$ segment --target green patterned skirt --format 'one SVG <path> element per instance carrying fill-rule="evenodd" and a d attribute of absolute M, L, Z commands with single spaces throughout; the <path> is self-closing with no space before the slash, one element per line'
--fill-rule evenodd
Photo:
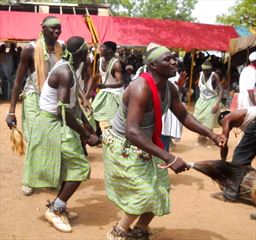
<path fill-rule="evenodd" d="M 194 117 L 203 125 L 211 129 L 219 127 L 217 120 L 218 119 L 219 111 L 213 115 L 212 110 L 217 101 L 217 97 L 214 97 L 210 99 L 206 100 L 205 100 L 200 97 L 197 101 L 195 106 Z"/>
<path fill-rule="evenodd" d="M 105 174 L 105 182 L 108 198 L 112 201 L 121 209 L 129 214 L 140 215 L 144 213 L 150 212 L 157 216 L 161 216 L 169 213 L 170 204 L 169 200 L 170 182 L 167 170 L 158 168 L 156 164 L 164 162 L 158 158 L 151 156 L 130 143 L 124 138 L 118 136 L 109 128 L 103 133 L 103 150 Z"/>
<path fill-rule="evenodd" d="M 121 101 L 122 97 L 122 96 L 108 92 L 104 91 L 99 91 L 96 96 L 92 104 L 93 111 L 93 115 L 96 121 L 104 121 L 108 122 L 114 118 L 115 113 L 116 113 Z"/>
<path fill-rule="evenodd" d="M 85 156 L 83 151 L 79 134 L 77 133 L 67 126 L 63 126 L 61 121 L 54 115 L 45 111 L 41 111 L 36 117 L 32 126 L 31 135 L 29 140 L 28 149 L 23 178 L 23 184 L 35 188 L 48 187 L 59 188 L 62 181 L 82 181 L 87 179 L 90 174 L 90 166 L 88 161 Z"/>
<path fill-rule="evenodd" d="M 23 94 L 22 114 L 22 128 L 23 132 L 26 142 L 28 142 L 30 135 L 32 123 L 33 123 L 36 115 L 39 111 L 39 94 L 36 92 L 33 92 L 29 93 Z"/>

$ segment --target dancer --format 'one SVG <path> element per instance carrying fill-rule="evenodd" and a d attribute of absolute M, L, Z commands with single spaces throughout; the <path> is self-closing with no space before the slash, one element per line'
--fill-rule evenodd
<path fill-rule="evenodd" d="M 42 28 L 39 39 L 35 42 L 31 42 L 22 49 L 20 62 L 17 71 L 12 92 L 10 107 L 6 119 L 7 125 L 11 128 L 15 125 L 17 125 L 17 120 L 15 114 L 15 110 L 19 95 L 21 91 L 23 81 L 27 73 L 29 74 L 22 94 L 22 127 L 23 133 L 27 142 L 29 141 L 32 123 L 34 122 L 36 113 L 39 111 L 39 94 L 46 78 L 49 72 L 62 55 L 62 46 L 57 40 L 61 33 L 61 23 L 59 19 L 53 16 L 47 16 L 41 24 Z M 33 188 L 30 186 L 23 186 L 22 189 L 23 193 L 28 196 L 33 193 Z"/>
<path fill-rule="evenodd" d="M 209 137 L 214 140 L 217 145 L 226 140 L 200 124 L 193 116 L 188 113 L 179 99 L 179 95 L 176 88 L 168 79 L 173 73 L 174 69 L 171 63 L 173 57 L 169 49 L 165 47 L 152 47 L 148 45 L 148 55 L 146 60 L 147 68 L 147 72 L 142 74 L 139 78 L 131 82 L 124 93 L 120 107 L 112 122 L 111 127 L 106 130 L 103 135 L 103 148 L 105 172 L 105 181 L 108 198 L 114 202 L 122 211 L 123 215 L 117 225 L 107 233 L 107 239 L 110 240 L 116 239 L 120 240 L 132 237 L 139 239 L 149 239 L 149 231 L 148 226 L 155 216 L 162 216 L 169 213 L 169 194 L 170 186 L 168 172 L 166 168 L 171 168 L 175 173 L 179 173 L 189 168 L 186 163 L 179 157 L 171 154 L 163 150 L 163 144 L 160 139 L 161 135 L 161 117 L 169 108 L 183 124 L 191 130 Z M 138 218 L 133 229 L 130 228 L 132 223 Z"/>
<path fill-rule="evenodd" d="M 71 232 L 72 229 L 67 218 L 66 209 L 67 202 L 79 186 L 82 181 L 88 179 L 90 172 L 90 165 L 83 152 L 82 144 L 88 144 L 91 146 L 98 144 L 99 140 L 97 136 L 90 133 L 82 124 L 78 122 L 75 113 L 75 109 L 77 104 L 77 82 L 75 72 L 81 62 L 86 61 L 87 51 L 87 45 L 82 37 L 72 37 L 67 42 L 67 49 L 64 54 L 63 59 L 56 63 L 56 64 L 49 74 L 44 84 L 40 98 L 40 112 L 35 118 L 31 131 L 31 135 L 28 146 L 28 153 L 25 165 L 24 184 L 35 188 L 50 187 L 57 188 L 61 187 L 56 199 L 49 204 L 45 216 L 48 221 L 52 223 L 55 228 L 63 232 Z"/>

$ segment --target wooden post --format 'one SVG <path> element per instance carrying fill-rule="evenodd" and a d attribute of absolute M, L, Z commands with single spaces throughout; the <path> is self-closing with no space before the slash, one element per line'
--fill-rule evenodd
<path fill-rule="evenodd" d="M 191 96 L 192 85 L 193 79 L 194 64 L 194 60 L 195 50 L 192 50 L 191 53 L 192 56 L 190 57 L 192 57 L 191 62 L 190 77 L 189 83 L 189 87 L 188 102 L 188 106 L 190 106 Z"/>

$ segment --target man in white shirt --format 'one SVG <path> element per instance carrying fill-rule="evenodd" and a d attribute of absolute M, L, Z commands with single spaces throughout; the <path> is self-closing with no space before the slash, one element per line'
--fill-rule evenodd
<path fill-rule="evenodd" d="M 250 64 L 242 70 L 239 81 L 239 85 L 238 104 L 238 109 L 242 109 L 247 108 L 250 106 L 256 106 L 256 102 L 254 94 L 254 92 L 256 88 L 256 50 L 249 55 L 249 58 Z"/>

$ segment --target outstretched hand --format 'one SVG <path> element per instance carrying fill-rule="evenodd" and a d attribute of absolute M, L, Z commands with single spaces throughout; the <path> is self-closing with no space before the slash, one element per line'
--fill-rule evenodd
<path fill-rule="evenodd" d="M 170 163 L 166 163 L 158 164 L 158 167 L 162 169 L 170 168 L 177 174 L 184 171 L 188 170 L 192 167 L 190 166 L 184 161 L 179 157 L 176 156 L 174 160 L 170 161 Z"/>
<path fill-rule="evenodd" d="M 226 145 L 227 141 L 227 139 L 225 135 L 223 134 L 216 134 L 214 133 L 212 137 L 211 137 L 213 141 L 214 141 L 216 145 L 220 147 L 224 147 Z"/>

